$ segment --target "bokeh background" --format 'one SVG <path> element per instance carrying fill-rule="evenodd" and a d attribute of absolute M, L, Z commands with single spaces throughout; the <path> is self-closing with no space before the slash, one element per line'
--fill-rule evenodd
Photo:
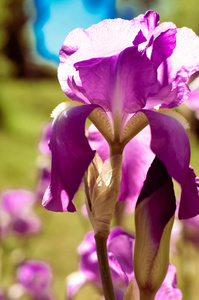
<path fill-rule="evenodd" d="M 71 30 L 77 27 L 87 28 L 103 19 L 120 17 L 130 19 L 151 8 L 159 13 L 161 21 L 172 21 L 179 27 L 186 26 L 191 28 L 199 35 L 199 9 L 198 0 L 122 0 L 0 0 L 0 190 L 2 195 L 5 191 L 23 189 L 33 192 L 37 191 L 42 168 L 48 159 L 39 150 L 38 144 L 41 138 L 44 126 L 50 121 L 50 115 L 55 106 L 67 99 L 59 85 L 56 74 L 59 61 L 59 51 L 66 36 Z M 91 227 L 88 221 L 81 213 L 81 206 L 84 200 L 83 192 L 81 188 L 76 197 L 77 213 L 55 213 L 47 211 L 42 207 L 39 197 L 34 205 L 34 210 L 41 222 L 41 229 L 35 234 L 19 234 L 12 230 L 1 236 L 0 259 L 0 289 L 11 299 L 32 299 L 30 294 L 21 292 L 17 282 L 16 270 L 20 263 L 27 259 L 41 260 L 49 264 L 52 269 L 53 275 L 52 289 L 53 299 L 65 299 L 65 278 L 72 272 L 76 271 L 78 267 L 78 255 L 76 249 L 82 240 L 84 235 Z M 178 238 L 170 259 L 177 268 L 178 287 L 182 290 L 184 300 L 199 300 L 199 244 L 188 238 L 190 231 L 177 223 L 178 228 L 183 228 Z M 192 127 L 189 131 L 192 150 L 191 162 L 195 169 L 195 173 L 199 176 L 199 154 L 198 122 L 195 118 L 195 113 L 187 108 L 182 107 L 180 111 L 188 117 Z M 89 284 L 77 295 L 76 299 L 97 299 L 97 291 Z M 124 225 L 128 230 L 134 231 L 133 216 L 128 216 Z M 190 234 L 197 235 L 199 229 Z M 5 221 L 2 216 L 1 222 Z"/>

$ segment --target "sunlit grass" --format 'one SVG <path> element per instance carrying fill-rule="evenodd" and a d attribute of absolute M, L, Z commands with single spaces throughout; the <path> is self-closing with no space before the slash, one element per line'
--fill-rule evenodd
<path fill-rule="evenodd" d="M 57 81 L 8 81 L 0 82 L 0 108 L 1 112 L 0 131 L 0 158 L 1 156 L 0 165 L 1 174 L 0 179 L 0 188 L 20 186 L 24 186 L 33 187 L 36 173 L 36 158 L 38 154 L 37 145 L 40 136 L 40 132 L 44 123 L 50 120 L 50 113 L 57 104 L 66 99 L 66 97 L 61 90 Z"/>

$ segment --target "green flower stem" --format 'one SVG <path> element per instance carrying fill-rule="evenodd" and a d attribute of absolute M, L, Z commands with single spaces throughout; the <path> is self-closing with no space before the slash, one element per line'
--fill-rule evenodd
<path fill-rule="evenodd" d="M 107 249 L 107 245 L 106 245 L 109 232 L 99 232 L 95 234 L 96 247 L 100 272 L 103 289 L 105 300 L 116 300 L 113 285 L 110 270 L 108 260 Z"/>

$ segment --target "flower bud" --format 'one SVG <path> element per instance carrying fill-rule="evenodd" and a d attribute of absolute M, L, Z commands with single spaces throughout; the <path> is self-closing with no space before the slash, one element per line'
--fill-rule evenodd
<path fill-rule="evenodd" d="M 169 261 L 169 252 L 170 238 L 176 205 L 175 204 L 175 197 L 173 189 L 173 185 L 171 177 L 169 176 L 163 163 L 156 157 L 153 162 L 150 168 L 145 182 L 137 203 L 135 211 L 135 220 L 136 234 L 134 256 L 134 269 L 136 278 L 140 291 L 140 299 L 153 299 L 157 291 L 161 285 L 167 272 Z"/>
<path fill-rule="evenodd" d="M 113 217 L 116 203 L 118 199 L 120 189 L 121 173 L 122 155 L 116 155 L 107 160 L 103 163 L 101 159 L 97 153 L 96 154 L 85 175 L 84 179 L 86 199 L 87 211 L 94 230 L 95 234 L 99 232 L 110 232 L 110 223 Z"/>

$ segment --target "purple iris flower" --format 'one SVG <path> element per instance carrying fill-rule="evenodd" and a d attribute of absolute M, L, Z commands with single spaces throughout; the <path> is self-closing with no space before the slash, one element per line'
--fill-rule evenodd
<path fill-rule="evenodd" d="M 137 293 L 138 291 L 135 280 L 133 266 L 133 252 L 135 239 L 134 236 L 119 227 L 114 227 L 111 231 L 107 241 L 108 256 L 116 297 L 117 300 L 123 299 L 125 291 L 131 279 L 133 280 Z M 88 282 L 94 283 L 101 290 L 101 284 L 97 258 L 96 248 L 95 244 L 94 235 L 91 231 L 85 237 L 83 241 L 78 248 L 78 252 L 80 256 L 80 263 L 79 267 L 80 271 L 72 274 L 68 277 L 66 293 L 69 300 L 77 293 L 81 286 Z M 181 294 L 180 290 L 176 288 L 177 283 L 176 280 L 176 271 L 173 265 L 169 264 L 167 275 L 155 298 L 156 300 L 181 299 Z M 169 297 L 172 295 L 173 298 Z"/>
<path fill-rule="evenodd" d="M 126 144 L 149 123 L 151 131 L 151 150 L 165 165 L 170 176 L 180 183 L 182 189 L 179 213 L 179 218 L 189 218 L 199 214 L 199 198 L 198 194 L 199 184 L 193 170 L 189 167 L 190 157 L 190 149 L 189 140 L 185 129 L 186 121 L 169 109 L 179 105 L 186 100 L 189 90 L 187 84 L 189 77 L 199 69 L 199 39 L 192 30 L 185 28 L 177 29 L 173 23 L 159 23 L 159 15 L 151 10 L 130 21 L 119 19 L 105 20 L 87 29 L 77 29 L 71 32 L 67 37 L 60 52 L 60 65 L 58 69 L 58 76 L 62 89 L 69 98 L 76 101 L 67 102 L 58 108 L 54 113 L 55 118 L 53 126 L 50 144 L 52 155 L 51 183 L 44 196 L 43 204 L 48 209 L 54 211 L 68 211 L 72 212 L 76 210 L 72 201 L 84 174 L 95 155 L 95 151 L 91 148 L 85 135 L 85 121 L 88 116 L 107 141 L 109 145 L 111 155 L 121 154 Z"/>
<path fill-rule="evenodd" d="M 3 193 L 1 197 L 0 207 L 1 209 L 1 217 L 6 220 L 7 228 L 6 232 L 10 230 L 18 234 L 26 234 L 35 233 L 39 231 L 41 227 L 41 222 L 38 216 L 33 212 L 33 206 L 35 202 L 35 198 L 33 193 L 29 191 L 20 189 L 22 190 L 10 190 Z M 1 223 L 4 224 L 4 222 Z"/>
<path fill-rule="evenodd" d="M 28 293 L 32 295 L 34 300 L 49 300 L 53 299 L 50 291 L 52 280 L 52 272 L 49 266 L 45 263 L 40 261 L 31 260 L 23 262 L 18 268 L 17 271 L 17 279 L 19 283 L 23 286 Z"/>

